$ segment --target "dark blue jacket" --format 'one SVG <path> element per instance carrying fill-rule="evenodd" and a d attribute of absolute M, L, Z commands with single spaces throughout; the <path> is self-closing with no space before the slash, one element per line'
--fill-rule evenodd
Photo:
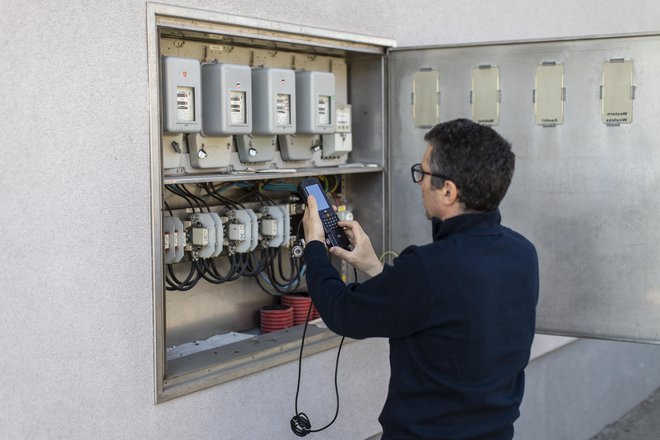
<path fill-rule="evenodd" d="M 534 246 L 524 237 L 500 224 L 500 215 L 497 211 L 460 215 L 434 225 L 434 242 L 424 246 L 410 246 L 378 275 L 363 283 L 344 285 L 328 258 L 323 243 L 315 241 L 308 243 L 305 252 L 309 292 L 324 321 L 335 333 L 353 338 L 390 337 L 390 357 L 391 375 L 387 399 L 379 419 L 383 429 L 383 440 L 406 439 L 456 439 L 505 440 L 513 437 L 513 422 L 517 419 L 524 389 L 524 369 L 528 362 L 535 328 L 535 311 L 538 295 L 538 261 Z"/>

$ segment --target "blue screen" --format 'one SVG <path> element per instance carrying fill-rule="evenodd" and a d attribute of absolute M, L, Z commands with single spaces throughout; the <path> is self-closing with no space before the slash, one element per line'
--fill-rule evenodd
<path fill-rule="evenodd" d="M 323 193 L 321 189 L 318 184 L 314 184 L 310 186 L 306 186 L 306 191 L 307 189 L 308 194 L 314 196 L 316 200 L 318 208 L 318 212 L 330 208 Z"/>

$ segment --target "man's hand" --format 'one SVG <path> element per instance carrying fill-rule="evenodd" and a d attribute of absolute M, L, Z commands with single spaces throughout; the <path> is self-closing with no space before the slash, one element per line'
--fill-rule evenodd
<path fill-rule="evenodd" d="M 346 261 L 362 272 L 372 277 L 382 272 L 384 264 L 380 262 L 372 247 L 370 240 L 357 221 L 339 221 L 339 226 L 344 228 L 344 231 L 353 246 L 353 251 L 348 251 L 339 247 L 334 247 L 330 248 L 330 252 L 334 255 Z"/>
<path fill-rule="evenodd" d="M 308 196 L 307 203 L 303 218 L 303 225 L 305 237 L 305 241 L 308 243 L 314 240 L 318 240 L 325 244 L 325 234 L 321 220 L 318 212 L 316 200 L 313 196 Z"/>

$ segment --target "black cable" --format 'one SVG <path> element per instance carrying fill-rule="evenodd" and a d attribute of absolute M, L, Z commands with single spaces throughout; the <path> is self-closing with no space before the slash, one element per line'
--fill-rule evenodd
<path fill-rule="evenodd" d="M 179 281 L 176 276 L 174 272 L 172 264 L 168 264 L 167 268 L 169 275 L 165 280 L 172 286 L 165 289 L 169 290 L 173 290 L 186 291 L 192 289 L 197 283 L 201 277 L 201 274 L 196 270 L 196 265 L 192 261 L 190 271 L 187 277 L 184 281 Z M 192 278 L 194 275 L 197 271 L 197 275 L 193 280 Z M 174 283 L 171 283 L 173 279 Z M 169 279 L 170 276 L 172 280 Z"/>
<path fill-rule="evenodd" d="M 189 190 L 185 187 L 185 183 L 180 185 L 176 185 L 177 189 L 178 189 L 193 199 L 198 206 L 201 212 L 203 211 L 202 206 L 200 202 L 204 205 L 208 213 L 210 210 L 208 203 L 202 198 L 196 195 Z"/>
<path fill-rule="evenodd" d="M 170 215 L 171 216 L 173 216 L 173 213 L 168 203 L 163 199 L 164 204 L 166 208 Z"/>
<path fill-rule="evenodd" d="M 336 410 L 333 418 L 328 424 L 321 428 L 315 429 L 311 429 L 311 422 L 306 414 L 298 411 L 298 399 L 299 395 L 302 365 L 302 357 L 306 332 L 313 304 L 314 303 L 310 303 L 303 332 L 298 362 L 298 373 L 296 394 L 295 401 L 295 415 L 291 418 L 290 425 L 293 433 L 299 437 L 303 437 L 311 433 L 319 432 L 325 430 L 335 422 L 338 416 L 339 408 L 338 373 L 339 360 L 345 337 L 342 336 L 339 346 L 336 359 L 334 380 L 335 384 L 336 402 Z M 357 283 L 357 271 L 354 266 L 354 276 Z"/>
<path fill-rule="evenodd" d="M 193 211 L 194 211 L 195 206 L 193 204 L 186 196 L 182 194 L 178 191 L 173 189 L 170 185 L 165 185 L 166 189 L 176 195 L 184 199 L 190 206 Z"/>
<path fill-rule="evenodd" d="M 209 268 L 208 264 L 206 260 L 199 260 L 195 262 L 198 271 L 203 279 L 213 284 L 220 284 L 224 283 L 227 279 L 216 277 L 212 271 L 208 270 Z"/>
<path fill-rule="evenodd" d="M 221 195 L 213 185 L 209 183 L 205 183 L 201 185 L 207 192 L 208 195 L 225 204 L 230 206 L 235 209 L 244 209 L 244 206 L 226 197 Z"/>

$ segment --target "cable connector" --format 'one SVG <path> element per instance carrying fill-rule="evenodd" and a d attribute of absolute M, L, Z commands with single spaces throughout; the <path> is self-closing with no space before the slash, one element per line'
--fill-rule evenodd
<path fill-rule="evenodd" d="M 304 251 L 305 243 L 304 239 L 300 239 L 297 244 L 292 247 L 291 252 L 292 257 L 297 258 L 299 258 L 303 256 Z"/>

